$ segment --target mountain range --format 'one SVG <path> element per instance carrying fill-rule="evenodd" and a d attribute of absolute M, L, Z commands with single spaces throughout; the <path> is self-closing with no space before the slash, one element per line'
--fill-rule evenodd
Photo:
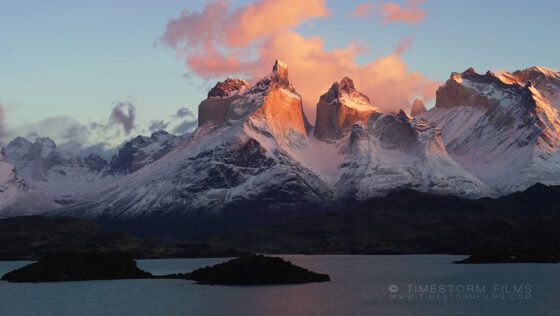
<path fill-rule="evenodd" d="M 288 218 L 320 214 L 402 190 L 412 190 L 439 195 L 475 199 L 501 196 L 526 189 L 537 183 L 560 184 L 559 141 L 560 73 L 540 67 L 509 73 L 480 75 L 472 69 L 454 74 L 437 92 L 435 108 L 428 110 L 420 100 L 414 102 L 411 113 L 384 113 L 346 77 L 335 83 L 318 99 L 316 121 L 312 126 L 303 111 L 302 98 L 290 81 L 287 65 L 277 60 L 271 73 L 252 85 L 242 79 L 228 79 L 217 84 L 199 106 L 199 126 L 191 136 L 179 137 L 158 131 L 150 137 L 140 136 L 123 145 L 116 156 L 108 162 L 93 154 L 85 158 L 74 157 L 58 149 L 52 140 L 40 138 L 33 143 L 19 137 L 5 147 L 6 161 L 14 164 L 22 183 L 51 204 L 38 207 L 42 211 L 51 209 L 50 216 L 69 216 L 93 219 L 111 226 L 149 232 L 167 231 L 189 236 L 225 231 L 238 227 L 277 222 Z"/>

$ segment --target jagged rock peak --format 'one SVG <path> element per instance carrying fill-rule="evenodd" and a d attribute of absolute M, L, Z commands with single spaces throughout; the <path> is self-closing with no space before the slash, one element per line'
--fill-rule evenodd
<path fill-rule="evenodd" d="M 276 60 L 274 65 L 273 68 L 273 72 L 278 74 L 281 77 L 288 79 L 288 65 L 283 62 L 279 60 Z"/>
<path fill-rule="evenodd" d="M 288 73 L 288 66 L 283 62 L 277 59 L 272 69 L 272 73 L 260 80 L 251 88 L 250 87 L 249 93 L 253 94 L 266 92 L 270 89 L 285 89 L 299 96 L 299 95 L 289 80 Z"/>
<path fill-rule="evenodd" d="M 208 98 L 224 98 L 232 96 L 241 94 L 249 87 L 249 83 L 245 80 L 241 79 L 235 79 L 227 78 L 225 81 L 219 82 L 208 92 Z"/>
<path fill-rule="evenodd" d="M 461 75 L 466 76 L 464 75 L 468 75 L 477 74 L 477 73 L 473 67 L 469 67 L 468 69 L 464 71 Z"/>
<path fill-rule="evenodd" d="M 356 91 L 353 80 L 346 76 L 346 77 L 343 78 L 338 84 L 340 91 L 342 91 L 348 94 L 349 94 L 352 92 Z"/>
<path fill-rule="evenodd" d="M 414 117 L 420 114 L 427 112 L 427 110 L 422 100 L 418 99 L 415 99 L 411 107 L 410 115 Z"/>
<path fill-rule="evenodd" d="M 348 77 L 345 77 L 338 82 L 333 83 L 331 87 L 328 92 L 321 96 L 321 99 L 323 99 L 327 102 L 332 102 L 335 100 L 339 99 L 344 96 L 348 96 L 352 98 L 360 101 L 361 103 L 368 104 L 370 103 L 370 99 L 364 94 L 356 90 L 354 83 L 352 79 Z"/>
<path fill-rule="evenodd" d="M 411 119 L 406 113 L 405 111 L 401 109 L 398 113 L 397 116 L 401 121 L 405 122 L 409 122 Z"/>

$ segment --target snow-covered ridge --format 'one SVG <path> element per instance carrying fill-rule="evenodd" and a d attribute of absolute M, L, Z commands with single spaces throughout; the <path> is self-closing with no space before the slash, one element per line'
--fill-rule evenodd
<path fill-rule="evenodd" d="M 82 200 L 108 186 L 125 175 L 134 172 L 160 158 L 173 149 L 185 139 L 163 132 L 156 132 L 150 137 L 139 136 L 124 144 L 110 162 L 95 154 L 91 154 L 84 158 L 73 155 L 57 147 L 54 141 L 48 138 L 37 138 L 33 143 L 22 137 L 16 138 L 5 147 L 5 159 L 17 167 L 19 175 L 32 190 L 48 199 L 62 204 L 66 204 Z"/>
<path fill-rule="evenodd" d="M 491 72 L 481 75 L 470 69 L 461 74 L 454 73 L 448 81 L 437 92 L 436 107 L 419 116 L 435 123 L 441 128 L 447 149 L 453 158 L 499 193 L 504 194 L 524 189 L 538 182 L 550 184 L 560 184 L 560 125 L 558 112 L 551 102 L 551 91 L 560 89 L 560 83 L 554 83 L 556 76 L 553 72 L 545 71 L 541 68 L 528 68 L 530 69 L 497 75 Z M 532 80 L 520 80 L 524 76 L 528 78 L 547 78 L 546 84 L 535 85 Z"/>
<path fill-rule="evenodd" d="M 16 167 L 12 164 L 8 163 L 4 160 L 3 150 L 0 148 L 0 218 L 5 217 L 28 215 L 38 214 L 50 209 L 56 208 L 60 205 L 44 197 L 29 186 L 25 182 L 17 173 Z"/>

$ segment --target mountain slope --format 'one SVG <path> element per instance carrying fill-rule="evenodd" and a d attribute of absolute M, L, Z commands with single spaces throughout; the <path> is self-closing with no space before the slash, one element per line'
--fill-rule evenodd
<path fill-rule="evenodd" d="M 434 122 L 441 129 L 449 154 L 465 168 L 501 194 L 522 190 L 538 182 L 550 184 L 560 184 L 560 125 L 558 111 L 531 81 L 522 86 L 517 81 L 504 79 L 504 75 L 498 76 L 490 72 L 483 75 L 477 74 L 472 68 L 460 74 L 454 72 L 450 79 L 437 92 L 436 107 L 418 117 Z"/>
<path fill-rule="evenodd" d="M 0 218 L 14 216 L 29 215 L 41 213 L 59 206 L 59 205 L 43 197 L 37 192 L 27 185 L 23 179 L 18 176 L 15 166 L 4 161 L 3 153 L 0 153 Z"/>
<path fill-rule="evenodd" d="M 422 120 L 415 120 L 409 117 L 401 110 L 399 114 L 383 113 L 377 113 L 371 116 L 367 125 L 354 125 L 352 133 L 345 138 L 342 143 L 346 155 L 343 163 L 339 168 L 340 178 L 337 184 L 342 196 L 361 201 L 377 196 L 384 195 L 393 190 L 407 188 L 425 192 L 474 198 L 493 195 L 492 191 L 483 183 L 450 158 L 444 146 L 440 131 L 432 124 Z"/>
<path fill-rule="evenodd" d="M 114 176 L 103 176 L 101 172 L 108 163 L 99 156 L 93 154 L 84 159 L 73 156 L 69 153 L 58 148 L 50 138 L 38 138 L 32 143 L 24 138 L 18 137 L 9 143 L 5 149 L 6 160 L 14 164 L 22 178 L 31 186 L 36 188 L 38 192 L 49 199 L 65 204 L 79 200 L 116 180 Z"/>

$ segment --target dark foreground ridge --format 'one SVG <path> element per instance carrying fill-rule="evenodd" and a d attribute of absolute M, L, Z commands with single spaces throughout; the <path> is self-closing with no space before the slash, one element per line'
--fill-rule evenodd
<path fill-rule="evenodd" d="M 94 253 L 66 252 L 49 254 L 37 262 L 26 266 L 3 275 L 2 280 L 13 282 L 53 282 L 97 280 L 126 279 L 152 278 L 151 274 L 138 268 L 135 261 L 124 254 L 116 253 Z"/>
<path fill-rule="evenodd" d="M 316 282 L 325 282 L 330 281 L 329 275 L 325 274 L 316 273 L 295 265 L 281 258 L 275 257 L 269 257 L 261 255 L 248 255 L 223 263 L 210 267 L 201 268 L 192 272 L 187 275 L 187 279 L 196 281 L 200 284 L 223 285 L 259 285 L 282 284 L 298 284 Z"/>

